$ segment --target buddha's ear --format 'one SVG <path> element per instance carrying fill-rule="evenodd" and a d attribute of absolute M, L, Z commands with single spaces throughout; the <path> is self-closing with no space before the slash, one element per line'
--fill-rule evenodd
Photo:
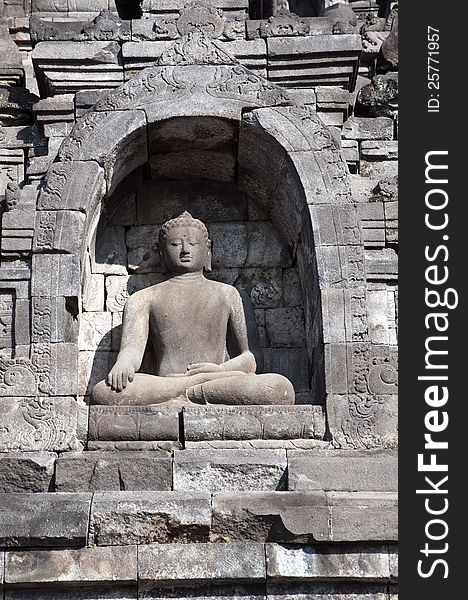
<path fill-rule="evenodd" d="M 208 238 L 207 245 L 207 258 L 204 266 L 204 270 L 207 272 L 211 272 L 212 270 L 212 241 Z"/>
<path fill-rule="evenodd" d="M 158 248 L 159 258 L 160 267 L 160 271 L 162 274 L 166 274 L 168 272 L 166 263 L 164 257 L 163 253 L 160 248 L 159 250 Z"/>

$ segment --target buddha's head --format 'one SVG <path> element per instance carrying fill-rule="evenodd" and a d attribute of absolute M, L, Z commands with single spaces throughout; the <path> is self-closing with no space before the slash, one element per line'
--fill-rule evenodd
<path fill-rule="evenodd" d="M 211 271 L 211 241 L 206 227 L 202 221 L 194 218 L 186 211 L 179 216 L 164 223 L 160 230 L 158 243 L 162 268 L 171 273 L 182 274 L 180 273 Z"/>

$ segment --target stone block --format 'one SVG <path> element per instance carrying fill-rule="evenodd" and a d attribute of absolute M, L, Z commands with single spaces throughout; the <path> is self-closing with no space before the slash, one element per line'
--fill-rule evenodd
<path fill-rule="evenodd" d="M 79 201 L 84 197 L 90 201 L 89 205 L 93 207 L 100 199 L 100 195 L 104 192 L 104 171 L 96 161 L 76 161 L 66 164 L 62 162 L 53 163 L 49 168 L 39 195 L 37 206 L 39 211 L 68 210 L 84 210 L 88 207 L 81 205 Z M 79 194 L 75 193 L 77 188 L 86 192 Z"/>
<path fill-rule="evenodd" d="M 293 268 L 283 269 L 283 293 L 284 305 L 288 307 L 302 306 L 302 286 L 297 268 Z"/>
<path fill-rule="evenodd" d="M 108 312 L 89 312 L 80 314 L 79 323 L 79 349 L 87 351 L 107 351 L 111 350 L 112 313 Z"/>
<path fill-rule="evenodd" d="M 129 174 L 147 161 L 148 154 L 145 112 L 136 110 L 117 110 L 113 112 L 89 111 L 77 122 L 69 137 L 65 138 L 58 152 L 58 157 L 62 162 L 73 161 L 96 161 L 104 168 L 108 185 L 108 195 L 112 194 L 116 186 Z"/>
<path fill-rule="evenodd" d="M 87 422 L 87 407 L 79 402 L 72 398 L 56 398 L 52 397 L 40 398 L 17 398 L 0 398 L 0 421 L 2 425 L 2 436 L 0 442 L 0 452 L 20 451 L 25 452 L 59 452 L 71 450 L 82 450 L 85 441 Z"/>
<path fill-rule="evenodd" d="M 239 291 L 243 291 L 250 299 L 254 308 L 255 309 L 276 308 L 282 306 L 283 293 L 282 292 L 282 273 L 280 268 L 244 268 L 240 270 L 233 280 L 230 275 L 234 273 L 234 269 L 219 269 L 212 276 L 218 280 L 234 285 Z"/>
<path fill-rule="evenodd" d="M 278 373 L 283 375 L 289 379 L 292 383 L 296 392 L 297 393 L 309 391 L 310 387 L 309 374 L 309 361 L 307 351 L 303 349 L 275 348 L 263 348 L 264 364 L 264 373 Z"/>
<path fill-rule="evenodd" d="M 198 177 L 215 180 L 221 182 L 234 183 L 236 172 L 236 152 L 232 149 L 212 150 L 196 149 L 189 152 L 169 152 L 166 154 L 152 154 L 149 161 L 152 176 L 155 178 L 166 179 L 188 179 Z"/>
<path fill-rule="evenodd" d="M 87 540 L 90 507 L 91 503 L 91 494 L 53 494 L 49 493 L 25 494 L 13 493 L 15 494 L 0 494 L 0 545 L 5 547 L 84 546 Z"/>
<path fill-rule="evenodd" d="M 72 586 L 114 584 L 137 581 L 137 548 L 132 545 L 122 547 L 91 548 L 52 550 L 37 550 L 25 552 L 16 551 L 8 552 L 6 562 L 6 583 L 11 585 L 42 586 L 49 584 Z M 75 596 L 75 589 L 67 598 L 95 598 L 95 596 Z M 113 598 L 121 598 L 117 593 Z M 47 600 L 54 598 L 47 595 Z"/>
<path fill-rule="evenodd" d="M 10 452 L 0 454 L 0 493 L 42 492 L 46 492 L 51 489 L 52 479 L 54 475 L 54 468 L 57 454 L 49 452 L 41 452 L 27 453 Z"/>
<path fill-rule="evenodd" d="M 371 140 L 373 141 L 362 141 L 361 146 L 361 156 L 367 160 L 398 160 L 398 141 L 393 140 L 377 141 Z"/>
<path fill-rule="evenodd" d="M 213 499 L 213 515 L 212 536 L 220 541 L 224 539 L 240 541 L 306 543 L 330 541 L 329 522 L 329 511 L 325 494 L 320 492 L 312 493 L 280 492 L 236 492 L 215 495 Z"/>
<path fill-rule="evenodd" d="M 88 585 L 71 588 L 67 586 L 59 587 L 51 583 L 51 587 L 33 589 L 29 588 L 19 588 L 16 586 L 5 591 L 5 600 L 138 600 L 137 586 L 121 584 L 117 586 L 111 586 L 104 584 L 103 588 L 98 581 L 90 587 Z"/>
<path fill-rule="evenodd" d="M 287 248 L 271 222 L 255 222 L 247 223 L 248 245 L 248 251 L 245 266 L 250 267 L 260 267 L 264 268 L 275 267 L 287 267 L 291 266 L 292 261 Z"/>
<path fill-rule="evenodd" d="M 272 580 L 304 580 L 325 580 L 329 579 L 354 581 L 359 580 L 381 580 L 388 581 L 390 577 L 388 550 L 385 546 L 354 548 L 350 551 L 345 548 L 317 546 L 288 548 L 275 544 L 267 544 L 266 548 L 267 564 L 267 576 Z"/>
<path fill-rule="evenodd" d="M 117 42 L 93 41 L 81 42 L 59 41 L 47 42 L 40 42 L 35 46 L 32 56 L 37 75 L 39 88 L 45 97 L 60 94 L 70 94 L 85 88 L 92 89 L 113 88 L 123 84 L 123 69 L 119 62 L 120 47 Z"/>
<path fill-rule="evenodd" d="M 218 492 L 231 491 L 271 491 L 284 489 L 286 484 L 286 453 L 282 450 L 187 450 L 185 451 L 176 451 L 174 457 L 173 486 L 174 490 L 188 490 Z"/>
<path fill-rule="evenodd" d="M 338 289 L 340 288 L 326 288 L 322 290 L 322 306 L 323 338 L 325 343 L 360 342 L 369 340 L 369 328 L 366 307 L 366 290 L 362 288 Z"/>
<path fill-rule="evenodd" d="M 147 273 L 160 271 L 160 259 L 158 249 L 158 245 L 159 227 L 154 225 L 142 225 L 129 228 L 126 235 L 126 242 L 128 253 L 128 268 L 130 272 Z"/>
<path fill-rule="evenodd" d="M 184 181 L 170 181 L 162 183 L 149 183 L 138 190 L 137 197 L 137 224 L 161 224 L 187 209 L 193 216 L 205 222 L 211 231 L 211 222 L 228 222 L 241 221 L 246 218 L 246 202 L 245 197 L 236 187 L 207 180 L 197 179 Z"/>
<path fill-rule="evenodd" d="M 247 230 L 245 224 L 241 223 L 213 223 L 210 227 L 209 231 L 213 244 L 213 267 L 217 268 L 222 267 L 232 268 L 245 266 L 248 254 L 248 243 Z"/>
<path fill-rule="evenodd" d="M 342 153 L 344 158 L 350 167 L 356 167 L 359 162 L 359 146 L 357 140 L 342 140 Z"/>
<path fill-rule="evenodd" d="M 323 439 L 325 432 L 325 419 L 322 407 L 316 406 L 260 406 L 217 407 L 211 406 L 204 407 L 186 406 L 183 411 L 184 435 L 186 442 L 193 442 L 217 440 L 252 440 Z"/>
<path fill-rule="evenodd" d="M 367 293 L 367 305 L 369 324 L 370 341 L 375 344 L 397 345 L 396 316 L 396 309 L 395 294 L 393 290 L 389 289 L 381 290 L 369 290 Z"/>
<path fill-rule="evenodd" d="M 316 205 L 308 207 L 313 226 L 315 243 L 323 246 L 358 245 L 362 243 L 358 215 L 354 206 L 342 206 Z"/>
<path fill-rule="evenodd" d="M 288 451 L 288 486 L 290 490 L 303 491 L 312 491 L 323 490 L 327 491 L 372 492 L 397 491 L 398 468 L 396 452 L 388 451 L 373 452 L 343 451 L 336 450 L 331 452 Z"/>
<path fill-rule="evenodd" d="M 98 274 L 87 273 L 84 279 L 83 286 L 83 294 L 82 299 L 84 311 L 95 312 L 103 311 L 104 307 L 104 275 Z"/>
<path fill-rule="evenodd" d="M 366 117 L 358 117 L 352 116 L 344 123 L 342 133 L 343 139 L 366 140 L 393 140 L 394 124 L 392 119 L 385 117 L 368 118 Z"/>
<path fill-rule="evenodd" d="M 366 275 L 364 252 L 362 246 L 343 246 L 321 246 L 316 248 L 316 255 L 319 278 L 322 285 L 341 288 L 364 287 Z"/>
<path fill-rule="evenodd" d="M 231 582 L 237 583 L 263 581 L 266 576 L 264 544 L 255 543 L 224 543 L 222 544 L 177 544 L 144 546 L 139 549 L 139 580 L 142 584 L 155 583 L 162 585 L 175 585 L 179 582 L 184 584 L 211 583 L 219 584 Z"/>
<path fill-rule="evenodd" d="M 42 344 L 36 344 L 33 348 L 33 361 L 39 365 L 44 353 L 50 352 L 50 360 L 48 376 L 48 390 L 51 395 L 59 396 L 76 395 L 78 387 L 78 348 L 77 344 L 67 343 L 63 343 Z"/>
<path fill-rule="evenodd" d="M 363 242 L 366 247 L 383 247 L 385 244 L 385 231 L 384 208 L 384 204 L 381 202 L 366 202 L 358 205 L 358 212 L 361 222 L 363 237 Z"/>
<path fill-rule="evenodd" d="M 267 584 L 267 600 L 374 600 L 388 600 L 387 584 L 362 582 L 336 582 L 332 581 L 320 582 L 300 582 L 294 583 L 289 581 L 285 583 L 276 582 Z"/>
<path fill-rule="evenodd" d="M 77 257 L 72 255 L 58 254 L 35 254 L 32 260 L 32 296 L 44 297 L 48 297 L 52 298 L 57 296 L 70 297 L 78 297 L 79 293 L 80 280 L 79 269 L 79 261 Z"/>
<path fill-rule="evenodd" d="M 374 191 L 378 183 L 378 180 L 368 179 L 370 178 L 364 178 L 359 175 L 350 175 L 349 179 L 351 188 L 351 195 L 353 202 L 358 203 L 364 202 L 368 202 L 370 198 L 374 195 Z"/>
<path fill-rule="evenodd" d="M 398 540 L 398 504 L 397 493 L 383 493 L 355 492 L 351 493 L 341 492 L 328 492 L 327 497 L 330 507 L 332 538 L 333 542 L 394 541 Z"/>
<path fill-rule="evenodd" d="M 212 515 L 210 494 L 204 493 L 168 491 L 164 492 L 98 492 L 94 494 L 91 510 L 91 518 L 90 529 L 93 541 L 99 546 L 138 544 L 164 544 L 163 548 L 175 542 L 203 542 L 209 539 Z"/>
<path fill-rule="evenodd" d="M 149 583 L 140 586 L 141 593 L 140 597 L 146 600 L 266 600 L 264 584 L 256 583 L 245 584 L 232 582 L 230 584 L 218 585 L 214 581 L 212 585 L 195 586 L 185 587 L 182 582 L 180 587 L 161 587 L 156 580 L 153 584 Z"/>
<path fill-rule="evenodd" d="M 304 317 L 302 308 L 298 307 L 287 307 L 285 308 L 267 309 L 265 312 L 266 330 L 269 342 L 272 347 L 291 348 L 301 348 L 305 346 L 305 340 Z"/>
<path fill-rule="evenodd" d="M 144 406 L 91 406 L 89 410 L 89 440 L 110 441 L 179 441 L 179 415 L 180 409 L 169 405 L 155 405 Z"/>
<path fill-rule="evenodd" d="M 373 280 L 393 281 L 397 279 L 398 273 L 398 257 L 396 251 L 391 248 L 385 248 L 381 250 L 366 250 L 365 254 L 367 275 L 368 279 Z"/>
<path fill-rule="evenodd" d="M 34 243 L 33 248 L 35 253 L 52 251 L 70 254 L 80 254 L 85 225 L 85 215 L 75 210 L 57 210 L 55 211 L 36 211 L 36 217 Z"/>
<path fill-rule="evenodd" d="M 398 162 L 394 160 L 373 161 L 361 160 L 360 163 L 360 172 L 362 176 L 377 179 L 383 179 L 393 177 L 398 175 Z"/>
<path fill-rule="evenodd" d="M 56 466 L 55 483 L 55 490 L 59 492 L 92 491 L 107 491 L 170 490 L 172 482 L 172 461 L 169 452 L 122 452 L 100 452 L 66 453 L 61 454 Z M 0 469 L 2 464 L 0 460 Z"/>
<path fill-rule="evenodd" d="M 359 58 L 362 48 L 361 36 L 350 34 L 333 35 L 321 34 L 323 35 L 271 37 L 267 38 L 268 71 L 269 79 L 275 82 L 292 86 L 311 87 L 330 85 L 344 88 L 351 91 L 354 87 L 357 74 Z M 290 57 L 294 55 L 294 62 Z"/>
<path fill-rule="evenodd" d="M 398 398 L 397 394 L 379 395 L 364 393 L 362 394 L 328 394 L 327 399 L 327 413 L 329 428 L 334 441 L 334 445 L 340 448 L 351 449 L 381 449 L 397 447 L 398 433 Z M 365 416 L 364 418 L 362 410 L 365 406 Z M 365 430 L 362 426 L 365 418 Z"/>
<path fill-rule="evenodd" d="M 127 251 L 125 243 L 125 230 L 123 226 L 111 226 L 107 225 L 103 230 L 99 230 L 96 235 L 94 251 L 91 257 L 91 269 L 93 273 L 99 273 L 107 275 L 127 275 Z"/>

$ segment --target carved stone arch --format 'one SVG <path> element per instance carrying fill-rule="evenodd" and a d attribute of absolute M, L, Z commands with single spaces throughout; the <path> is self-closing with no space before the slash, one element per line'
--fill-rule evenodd
<path fill-rule="evenodd" d="M 360 225 L 351 196 L 347 168 L 336 142 L 312 109 L 294 105 L 283 90 L 250 72 L 200 33 L 191 33 L 181 38 L 151 67 L 106 96 L 79 120 L 60 148 L 57 162 L 50 167 L 38 197 L 36 230 L 34 246 L 37 278 L 60 261 L 67 277 L 58 277 L 50 293 L 68 298 L 79 297 L 80 275 L 84 270 L 82 259 L 88 237 L 105 206 L 104 201 L 130 173 L 147 162 L 152 150 L 152 141 L 163 123 L 174 120 L 215 118 L 235 123 L 238 131 L 236 184 L 244 193 L 253 198 L 263 207 L 297 259 L 304 290 L 311 381 L 316 391 L 316 402 L 326 398 L 330 429 L 337 445 L 366 447 L 392 445 L 395 439 L 386 433 L 388 398 L 396 393 L 393 358 L 388 348 L 372 349 L 368 341 L 365 259 Z M 42 392 L 56 395 L 77 394 L 76 375 L 43 386 Z M 37 343 L 32 355 L 42 366 L 45 382 L 51 361 L 41 360 L 44 349 Z M 72 334 L 68 341 L 72 354 L 77 340 Z M 71 370 L 76 363 L 74 356 L 68 362 Z"/>

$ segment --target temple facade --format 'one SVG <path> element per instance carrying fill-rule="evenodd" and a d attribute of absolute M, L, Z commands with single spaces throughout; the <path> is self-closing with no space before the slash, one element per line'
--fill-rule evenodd
<path fill-rule="evenodd" d="M 0 0 L 0 598 L 24 600 L 248 599 L 265 600 L 395 600 L 397 596 L 397 478 L 398 1 L 357 0 L 337 3 L 319 0 Z M 199 389 L 181 402 L 138 403 L 129 381 L 128 401 L 117 404 L 93 402 L 94 385 L 106 380 L 124 346 L 122 331 L 134 295 L 168 280 L 167 269 L 161 257 L 161 228 L 176 217 L 188 213 L 207 227 L 210 251 L 203 278 L 236 288 L 243 303 L 249 351 L 254 355 L 257 375 L 276 374 L 292 384 L 294 400 L 281 402 L 277 392 L 228 402 L 229 388 L 213 401 Z M 138 373 L 159 376 L 160 356 L 149 336 Z M 184 296 L 183 322 L 196 321 L 200 303 Z M 224 366 L 239 355 L 227 330 Z M 156 330 L 152 312 L 140 314 Z M 179 350 L 190 346 L 185 331 Z M 199 348 L 202 357 L 214 333 Z M 214 316 L 209 332 L 220 324 Z"/>

